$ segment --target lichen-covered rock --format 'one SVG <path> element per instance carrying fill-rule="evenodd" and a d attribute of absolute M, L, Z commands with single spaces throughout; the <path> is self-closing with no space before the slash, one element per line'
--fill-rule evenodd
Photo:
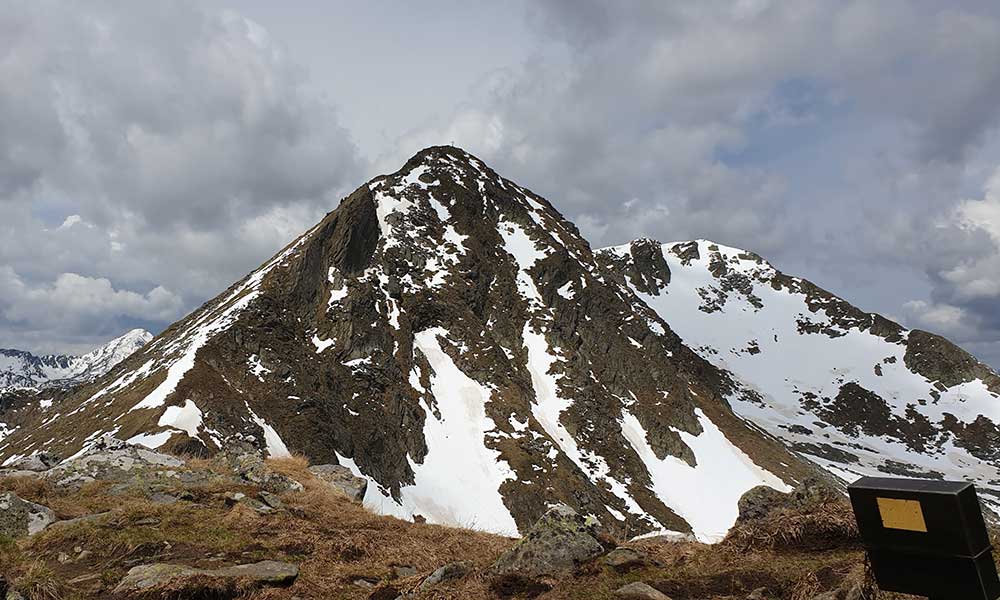
<path fill-rule="evenodd" d="M 41 472 L 27 470 L 13 469 L 0 469 L 0 479 L 4 478 L 25 477 L 36 478 L 40 476 Z"/>
<path fill-rule="evenodd" d="M 330 487 L 346 495 L 357 503 L 363 501 L 368 485 L 368 480 L 363 477 L 357 477 L 348 468 L 341 465 L 326 464 L 309 467 L 311 473 Z"/>
<path fill-rule="evenodd" d="M 744 493 L 738 502 L 738 522 L 742 522 L 759 519 L 765 517 L 772 511 L 779 507 L 788 505 L 792 499 L 790 494 L 781 492 L 769 486 L 761 485 L 753 488 Z"/>
<path fill-rule="evenodd" d="M 294 564 L 277 561 L 264 561 L 256 563 L 210 570 L 193 568 L 189 566 L 160 563 L 133 567 L 115 589 L 116 594 L 154 589 L 160 586 L 170 585 L 174 587 L 182 585 L 185 580 L 237 580 L 244 584 L 260 586 L 278 586 L 291 584 L 298 577 L 298 567 Z"/>
<path fill-rule="evenodd" d="M 91 481 L 130 481 L 135 479 L 138 473 L 152 473 L 164 476 L 176 475 L 176 470 L 184 466 L 184 462 L 178 458 L 153 451 L 141 446 L 132 445 L 110 436 L 104 436 L 82 454 L 70 460 L 65 461 L 46 471 L 44 476 L 62 486 L 78 486 Z"/>
<path fill-rule="evenodd" d="M 555 575 L 571 571 L 578 565 L 602 554 L 604 550 L 596 535 L 596 522 L 591 522 L 566 505 L 558 505 L 549 509 L 518 543 L 504 553 L 494 565 L 494 570 L 499 573 L 515 572 L 527 576 Z"/>
<path fill-rule="evenodd" d="M 24 500 L 12 492 L 0 493 L 0 536 L 16 539 L 32 535 L 41 531 L 56 520 L 54 512 L 47 507 Z"/>
<path fill-rule="evenodd" d="M 647 584 L 640 582 L 634 582 L 617 589 L 614 593 L 615 598 L 625 600 L 671 600 L 669 597 Z"/>

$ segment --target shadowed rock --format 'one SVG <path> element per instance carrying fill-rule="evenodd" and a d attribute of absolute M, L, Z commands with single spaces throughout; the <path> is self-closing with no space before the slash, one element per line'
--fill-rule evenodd
<path fill-rule="evenodd" d="M 468 561 L 461 561 L 447 564 L 437 569 L 422 582 L 420 586 L 420 590 L 426 590 L 442 582 L 463 577 L 471 571 L 472 567 L 472 563 Z"/>
<path fill-rule="evenodd" d="M 326 464 L 309 467 L 309 472 L 332 488 L 346 495 L 357 503 L 363 501 L 368 485 L 368 479 L 361 477 L 357 477 L 346 467 L 339 465 Z"/>

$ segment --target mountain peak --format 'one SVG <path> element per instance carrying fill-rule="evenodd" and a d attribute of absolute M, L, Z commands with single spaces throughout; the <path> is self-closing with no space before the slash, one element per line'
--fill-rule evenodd
<path fill-rule="evenodd" d="M 336 462 L 369 479 L 367 505 L 406 519 L 421 515 L 433 523 L 468 524 L 510 535 L 522 530 L 556 502 L 629 532 L 678 531 L 709 541 L 721 539 L 737 517 L 739 497 L 759 484 L 782 490 L 824 469 L 837 476 L 907 471 L 947 475 L 966 465 L 987 490 L 1000 496 L 995 424 L 987 417 L 998 383 L 946 343 L 861 311 L 805 281 L 782 274 L 754 254 L 705 240 L 664 244 L 648 239 L 597 252 L 545 199 L 501 176 L 460 148 L 441 145 L 420 151 L 400 169 L 360 187 L 317 224 L 256 270 L 170 328 L 92 385 L 0 415 L 0 458 L 43 449 L 70 456 L 106 433 L 152 448 L 194 454 L 223 452 L 239 439 L 274 457 L 300 451 L 316 462 Z"/>

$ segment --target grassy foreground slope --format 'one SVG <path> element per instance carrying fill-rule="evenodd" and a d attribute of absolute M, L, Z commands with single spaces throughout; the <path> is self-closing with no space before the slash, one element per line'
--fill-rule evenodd
<path fill-rule="evenodd" d="M 111 598 L 246 599 L 465 599 L 488 598 L 613 599 L 617 590 L 630 582 L 644 582 L 672 599 L 771 599 L 904 598 L 875 591 L 864 579 L 864 556 L 847 502 L 828 501 L 804 507 L 778 509 L 758 519 L 739 523 L 724 542 L 714 545 L 652 539 L 626 542 L 609 533 L 605 545 L 632 548 L 631 560 L 615 562 L 604 557 L 579 565 L 574 572 L 555 579 L 492 575 L 490 568 L 500 554 L 515 543 L 512 539 L 471 530 L 408 522 L 372 513 L 312 477 L 303 458 L 269 460 L 269 468 L 303 483 L 304 490 L 280 494 L 281 509 L 261 514 L 250 504 L 232 501 L 237 494 L 260 494 L 253 486 L 234 484 L 222 476 L 214 483 L 185 484 L 174 480 L 166 491 L 178 501 L 163 503 L 144 486 L 132 486 L 124 494 L 106 482 L 92 482 L 76 492 L 60 488 L 40 478 L 20 477 L 0 478 L 0 491 L 12 491 L 24 499 L 51 507 L 62 520 L 94 514 L 101 516 L 52 527 L 26 539 L 0 541 L 0 571 L 11 589 L 29 600 Z M 288 587 L 243 586 L 239 581 L 187 580 L 138 593 L 117 595 L 113 591 L 132 566 L 167 562 L 209 569 L 264 560 L 288 561 L 299 566 L 299 577 Z M 466 575 L 420 589 L 427 576 L 443 565 L 468 560 L 472 567 Z M 203 470 L 225 470 L 221 462 L 191 459 L 187 464 Z"/>

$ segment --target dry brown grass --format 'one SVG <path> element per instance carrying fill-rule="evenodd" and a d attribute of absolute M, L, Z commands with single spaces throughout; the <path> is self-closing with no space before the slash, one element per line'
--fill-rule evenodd
<path fill-rule="evenodd" d="M 724 543 L 737 548 L 741 551 L 766 549 L 793 552 L 859 547 L 860 539 L 855 518 L 849 504 L 836 502 L 811 507 L 806 510 L 781 509 L 764 518 L 736 525 L 729 533 Z"/>
<path fill-rule="evenodd" d="M 310 464 L 308 458 L 301 454 L 296 453 L 291 456 L 287 457 L 270 458 L 266 460 L 266 465 L 272 470 L 278 473 L 297 480 L 308 479 L 313 477 L 308 471 Z"/>
<path fill-rule="evenodd" d="M 30 600 L 63 600 L 65 592 L 64 587 L 50 567 L 39 561 L 32 561 L 15 571 L 14 589 Z"/>
<path fill-rule="evenodd" d="M 100 574 L 86 584 L 52 592 L 67 600 L 111 597 L 109 592 L 132 565 L 163 561 L 205 568 L 269 559 L 290 561 L 300 566 L 300 576 L 291 588 L 254 590 L 205 584 L 195 593 L 163 588 L 155 598 L 241 598 L 245 600 L 311 599 L 380 600 L 411 592 L 415 600 L 463 600 L 537 597 L 543 600 L 612 600 L 614 590 L 630 581 L 644 580 L 676 600 L 741 599 L 762 586 L 773 600 L 801 600 L 863 576 L 863 558 L 850 509 L 836 504 L 776 514 L 769 518 L 736 527 L 725 542 L 711 547 L 696 543 L 669 543 L 647 540 L 628 543 L 648 555 L 650 564 L 622 573 L 591 562 L 569 577 L 547 582 L 523 578 L 493 578 L 487 569 L 513 540 L 467 529 L 412 523 L 371 513 L 313 477 L 303 456 L 267 461 L 271 469 L 303 483 L 305 490 L 280 495 L 288 510 L 261 515 L 244 504 L 226 505 L 224 493 L 238 491 L 253 496 L 254 488 L 221 480 L 188 488 L 195 500 L 156 505 L 140 493 L 110 496 L 106 485 L 89 486 L 77 493 L 67 493 L 35 479 L 0 480 L 0 489 L 12 489 L 25 498 L 55 507 L 62 516 L 75 516 L 82 511 L 112 511 L 104 520 L 54 528 L 17 544 L 0 542 L 0 570 L 35 590 L 31 598 L 54 600 L 44 582 L 64 582 L 81 575 Z M 441 565 L 458 560 L 473 561 L 473 574 L 420 593 L 417 588 L 424 577 Z M 94 553 L 87 561 L 62 564 L 56 558 L 80 546 Z M 224 469 L 215 461 L 194 458 L 188 465 L 203 470 Z M 393 566 L 415 567 L 417 575 L 398 579 Z M 372 588 L 355 584 L 362 579 Z"/>

